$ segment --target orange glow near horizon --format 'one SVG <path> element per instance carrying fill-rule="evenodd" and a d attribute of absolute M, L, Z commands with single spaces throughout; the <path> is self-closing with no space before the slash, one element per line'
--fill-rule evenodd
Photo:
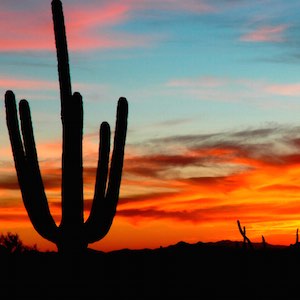
<path fill-rule="evenodd" d="M 242 240 L 236 222 L 238 218 L 247 229 L 247 235 L 254 242 L 260 242 L 262 234 L 268 243 L 289 245 L 294 242 L 296 229 L 300 226 L 300 203 L 299 199 L 300 181 L 300 163 L 299 156 L 293 153 L 271 155 L 263 153 L 260 147 L 251 147 L 247 150 L 241 146 L 225 145 L 216 147 L 201 146 L 173 152 L 177 154 L 151 154 L 137 155 L 133 149 L 126 154 L 119 203 L 116 216 L 110 231 L 104 239 L 90 246 L 96 249 L 107 251 L 123 248 L 153 248 L 176 243 L 181 240 L 188 242 L 207 242 L 227 239 L 234 240 Z M 3 200 L 3 207 L 1 208 L 2 232 L 17 230 L 28 245 L 37 243 L 41 250 L 56 250 L 55 245 L 45 241 L 33 230 L 21 201 L 20 193 L 12 165 L 6 171 L 6 179 L 1 180 L 0 191 Z M 50 209 L 57 223 L 60 223 L 60 178 L 61 174 L 59 152 L 61 147 L 60 143 L 47 143 L 55 150 L 50 152 L 57 157 L 51 160 L 42 159 L 41 168 L 50 205 Z M 93 148 L 92 136 L 87 139 L 84 167 L 85 197 L 85 219 L 88 215 L 93 195 L 97 156 Z M 38 146 L 40 157 L 49 157 L 47 144 Z"/>

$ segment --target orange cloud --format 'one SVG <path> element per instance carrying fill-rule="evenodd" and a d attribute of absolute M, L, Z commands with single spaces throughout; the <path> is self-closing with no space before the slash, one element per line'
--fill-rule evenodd
<path fill-rule="evenodd" d="M 288 139 L 282 138 L 290 149 L 291 153 L 278 152 L 271 144 L 266 144 L 266 138 L 270 142 L 270 136 L 278 134 L 277 130 L 262 129 L 258 130 L 231 133 L 228 137 L 224 134 L 221 141 L 212 134 L 210 142 L 207 135 L 204 143 L 199 135 L 197 146 L 197 139 L 195 135 L 193 146 L 189 145 L 189 151 L 182 153 L 183 157 L 163 155 L 143 156 L 136 160 L 137 165 L 142 165 L 141 169 L 135 169 L 135 158 L 133 157 L 127 162 L 130 167 L 126 169 L 125 178 L 128 174 L 137 175 L 136 186 L 147 182 L 154 176 L 165 182 L 178 190 L 171 192 L 153 194 L 154 185 L 149 187 L 148 194 L 142 194 L 138 196 L 126 197 L 126 201 L 123 205 L 121 198 L 117 216 L 127 219 L 134 224 L 164 219 L 168 222 L 179 223 L 186 222 L 195 224 L 200 227 L 207 223 L 217 227 L 227 223 L 234 227 L 237 218 L 243 219 L 246 224 L 258 228 L 257 224 L 268 222 L 269 231 L 274 223 L 295 225 L 298 218 L 300 224 L 300 209 L 297 201 L 300 184 L 299 176 L 300 170 L 300 156 L 296 153 L 300 150 L 299 145 L 293 138 Z M 192 166 L 198 166 L 198 176 L 188 177 L 182 177 L 184 169 Z M 212 169 L 223 172 L 223 176 L 203 175 L 203 166 L 209 174 Z M 254 144 L 248 144 L 239 140 L 244 138 L 257 140 Z M 185 138 L 186 142 L 193 138 L 181 137 L 173 137 L 173 143 Z M 252 229 L 251 233 L 257 238 L 261 236 L 259 230 Z M 264 144 L 259 143 L 259 138 L 263 138 Z M 177 166 L 181 167 L 181 172 L 176 171 Z M 171 139 L 163 141 L 171 143 Z M 227 227 L 226 231 L 231 232 Z M 131 207 L 128 202 L 132 203 Z"/>
<path fill-rule="evenodd" d="M 247 227 L 248 236 L 254 241 L 260 241 L 262 234 L 268 238 L 268 242 L 287 243 L 290 236 L 300 224 L 300 203 L 299 199 L 300 181 L 300 145 L 297 128 L 277 127 L 216 133 L 210 135 L 176 136 L 148 141 L 148 154 L 137 154 L 132 144 L 126 154 L 120 197 L 113 228 L 107 239 L 92 246 L 95 247 L 122 247 L 120 230 L 114 226 L 123 226 L 122 236 L 139 236 L 141 230 L 150 230 L 154 240 L 148 242 L 152 245 L 165 242 L 159 232 L 162 231 L 169 236 L 168 242 L 181 240 L 192 241 L 211 241 L 225 239 L 241 239 L 236 223 L 237 218 Z M 60 221 L 61 206 L 60 193 L 60 158 L 50 160 L 45 151 L 41 151 L 41 158 L 46 155 L 47 159 L 41 159 L 41 169 L 51 209 L 57 222 Z M 19 213 L 14 214 L 13 210 L 6 210 L 7 204 L 11 202 L 11 209 L 18 203 L 17 207 L 21 207 L 20 195 L 15 176 L 8 172 L 0 181 L 0 191 L 2 195 L 3 220 L 8 224 L 18 219 Z M 96 167 L 97 153 L 93 149 L 93 154 L 84 169 L 85 193 L 85 218 L 89 213 L 93 197 Z M 174 153 L 168 151 L 160 153 L 157 146 L 162 144 L 167 148 L 173 149 Z M 140 241 L 139 247 L 147 247 L 147 241 Z M 19 222 L 27 222 L 23 212 Z M 125 242 L 136 246 L 138 242 L 130 240 Z M 37 148 L 44 149 L 48 148 L 42 145 Z M 178 233 L 170 233 L 171 228 Z"/>

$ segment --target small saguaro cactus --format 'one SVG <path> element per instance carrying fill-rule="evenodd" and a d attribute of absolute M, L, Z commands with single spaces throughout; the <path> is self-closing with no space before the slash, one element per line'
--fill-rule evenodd
<path fill-rule="evenodd" d="M 26 100 L 21 100 L 19 104 L 19 111 L 22 135 L 20 133 L 15 96 L 12 91 L 7 91 L 5 95 L 6 119 L 18 179 L 25 208 L 34 227 L 41 236 L 57 245 L 58 251 L 62 253 L 80 253 L 86 250 L 89 244 L 101 239 L 108 233 L 114 218 L 118 201 L 123 167 L 125 142 L 127 129 L 128 105 L 126 98 L 121 97 L 118 102 L 114 140 L 114 146 L 109 167 L 110 149 L 110 127 L 107 122 L 103 122 L 100 127 L 100 135 L 99 152 L 94 197 L 89 217 L 84 223 L 83 206 L 83 173 L 82 150 L 83 126 L 83 108 L 82 97 L 78 92 L 72 93 L 67 44 L 62 4 L 60 0 L 52 0 L 52 10 L 58 65 L 58 73 L 60 89 L 62 130 L 62 189 L 61 193 L 62 201 L 62 213 L 60 225 L 58 227 L 51 215 L 39 166 L 29 105 Z"/>
<path fill-rule="evenodd" d="M 251 248 L 253 248 L 253 246 L 250 240 L 246 235 L 246 229 L 244 225 L 243 228 L 242 228 L 239 220 L 237 220 L 238 227 L 240 232 L 244 239 L 243 242 L 243 246 L 246 247 L 247 245 Z"/>
<path fill-rule="evenodd" d="M 293 247 L 299 248 L 300 247 L 299 238 L 299 230 L 297 227 L 296 232 L 296 236 L 295 243 L 290 245 Z"/>
<path fill-rule="evenodd" d="M 267 246 L 267 244 L 264 236 L 262 234 L 262 246 L 264 250 Z"/>

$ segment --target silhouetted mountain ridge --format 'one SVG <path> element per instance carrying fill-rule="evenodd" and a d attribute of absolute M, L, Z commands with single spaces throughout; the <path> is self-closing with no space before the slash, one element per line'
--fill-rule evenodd
<path fill-rule="evenodd" d="M 138 249 L 124 248 L 116 250 L 109 251 L 105 251 L 97 250 L 89 248 L 88 251 L 96 253 L 119 253 L 123 252 L 127 253 L 132 252 L 151 252 L 151 251 L 155 252 L 163 249 L 172 250 L 176 251 L 176 250 L 199 249 L 215 249 L 222 248 L 222 249 L 226 248 L 231 249 L 240 248 L 244 247 L 242 241 L 222 240 L 214 242 L 203 242 L 199 241 L 194 243 L 189 243 L 184 241 L 180 241 L 175 244 L 173 244 L 166 246 L 161 246 L 157 248 L 146 248 Z M 271 249 L 287 249 L 291 247 L 286 245 L 282 245 L 270 244 L 266 243 L 266 248 Z M 264 249 L 262 243 L 252 243 L 254 249 Z"/>

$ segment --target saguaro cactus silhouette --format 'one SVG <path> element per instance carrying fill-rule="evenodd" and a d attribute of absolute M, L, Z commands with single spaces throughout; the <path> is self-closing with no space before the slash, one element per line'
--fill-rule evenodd
<path fill-rule="evenodd" d="M 250 240 L 246 235 L 246 228 L 244 225 L 243 228 L 242 228 L 239 220 L 237 220 L 237 223 L 239 231 L 243 237 L 244 238 L 243 242 L 243 246 L 246 247 L 247 243 L 252 250 L 253 246 Z"/>
<path fill-rule="evenodd" d="M 109 167 L 110 149 L 110 127 L 107 122 L 103 122 L 100 127 L 100 135 L 99 152 L 94 197 L 89 217 L 84 223 L 83 206 L 83 172 L 82 149 L 83 125 L 83 108 L 82 97 L 78 92 L 72 93 L 67 44 L 62 4 L 60 0 L 52 0 L 52 11 L 57 55 L 61 105 L 62 135 L 63 143 L 62 148 L 62 215 L 60 224 L 58 227 L 51 215 L 40 171 L 34 137 L 29 105 L 26 100 L 21 100 L 19 104 L 22 137 L 20 131 L 15 96 L 12 91 L 7 91 L 5 95 L 6 118 L 16 170 L 24 204 L 34 228 L 44 238 L 56 244 L 59 252 L 66 253 L 84 251 L 89 244 L 101 239 L 108 233 L 115 215 L 118 201 L 123 166 L 125 142 L 127 129 L 128 105 L 126 98 L 121 97 L 118 102 L 114 140 L 114 146 Z"/>

